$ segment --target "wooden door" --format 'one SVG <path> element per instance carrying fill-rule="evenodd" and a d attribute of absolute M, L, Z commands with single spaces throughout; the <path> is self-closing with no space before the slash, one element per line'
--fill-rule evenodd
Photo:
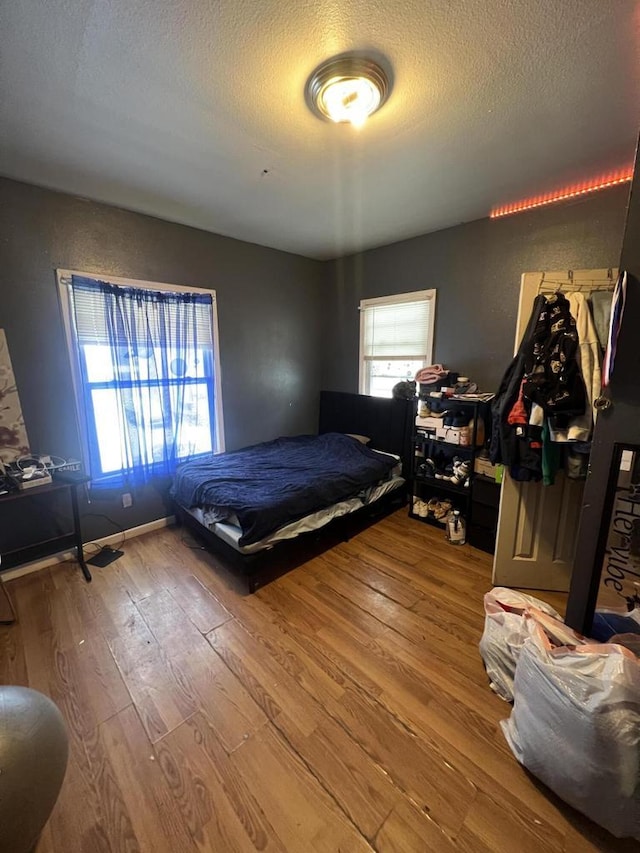
<path fill-rule="evenodd" d="M 545 486 L 541 483 L 517 483 L 505 472 L 501 495 L 498 529 L 493 571 L 493 581 L 495 585 L 544 590 L 568 591 L 571 579 L 576 545 L 576 534 L 581 513 L 584 482 L 570 479 L 559 473 L 553 486 Z M 570 277 L 569 271 L 526 273 L 522 276 L 515 345 L 517 351 L 542 283 L 545 288 L 550 281 L 552 289 L 560 289 L 564 292 L 588 288 L 589 284 L 598 285 L 615 280 L 618 270 L 574 270 Z"/>

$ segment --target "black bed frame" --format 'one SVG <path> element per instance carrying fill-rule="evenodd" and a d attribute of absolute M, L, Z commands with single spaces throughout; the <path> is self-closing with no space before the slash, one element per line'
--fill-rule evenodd
<path fill-rule="evenodd" d="M 318 530 L 302 534 L 294 539 L 278 542 L 272 548 L 249 555 L 241 554 L 202 525 L 179 505 L 174 503 L 176 522 L 186 527 L 212 551 L 222 559 L 224 566 L 245 580 L 251 593 L 270 581 L 340 542 L 348 539 L 384 515 L 406 502 L 406 488 L 399 488 L 385 495 L 373 504 L 334 520 Z M 341 392 L 322 391 L 320 396 L 319 433 L 334 432 L 352 433 L 371 437 L 371 448 L 397 454 L 402 458 L 405 475 L 410 469 L 410 455 L 412 451 L 412 427 L 414 416 L 414 401 L 379 398 Z"/>

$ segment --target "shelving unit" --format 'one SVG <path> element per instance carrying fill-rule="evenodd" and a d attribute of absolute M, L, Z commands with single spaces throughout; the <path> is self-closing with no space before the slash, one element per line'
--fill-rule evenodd
<path fill-rule="evenodd" d="M 465 412 L 467 424 L 473 420 L 474 425 L 469 444 L 460 445 L 432 435 L 424 427 L 414 426 L 409 513 L 411 518 L 443 528 L 443 524 L 431 515 L 424 517 L 414 512 L 414 497 L 427 502 L 432 498 L 449 499 L 453 509 L 459 509 L 467 524 L 467 539 L 473 545 L 491 553 L 494 549 L 500 486 L 489 478 L 475 472 L 476 456 L 482 448 L 478 446 L 478 425 L 482 419 L 486 436 L 490 431 L 490 401 L 474 400 L 464 400 L 453 397 L 446 400 L 448 410 Z M 470 461 L 469 485 L 461 485 L 419 473 L 420 465 L 427 459 L 439 459 L 442 467 L 447 458 L 451 461 L 456 457 Z"/>
<path fill-rule="evenodd" d="M 453 509 L 459 509 L 464 518 L 468 520 L 471 513 L 471 503 L 474 462 L 477 451 L 478 424 L 481 405 L 481 401 L 469 401 L 450 398 L 447 402 L 448 409 L 468 413 L 467 423 L 473 420 L 474 425 L 470 438 L 470 443 L 462 445 L 439 438 L 432 437 L 426 429 L 418 426 L 414 427 L 413 441 L 414 447 L 411 476 L 411 494 L 409 508 L 409 516 L 420 521 L 443 527 L 433 516 L 423 517 L 414 512 L 414 497 L 426 501 L 434 497 L 448 498 L 451 502 Z M 418 473 L 421 464 L 427 459 L 448 459 L 452 461 L 455 457 L 468 460 L 470 464 L 469 485 L 459 485 L 436 477 L 424 476 Z"/>

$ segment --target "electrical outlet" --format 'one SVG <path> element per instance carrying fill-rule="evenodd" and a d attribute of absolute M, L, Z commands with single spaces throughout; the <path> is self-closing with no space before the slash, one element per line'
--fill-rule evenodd
<path fill-rule="evenodd" d="M 122 493 L 122 504 L 123 508 L 128 508 L 132 506 L 133 502 L 131 493 Z"/>

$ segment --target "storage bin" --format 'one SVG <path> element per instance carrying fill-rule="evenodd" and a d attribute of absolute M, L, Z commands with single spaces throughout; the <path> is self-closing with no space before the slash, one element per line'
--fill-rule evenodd
<path fill-rule="evenodd" d="M 492 464 L 489 458 L 485 457 L 477 456 L 475 460 L 474 467 L 475 473 L 483 475 L 495 480 L 496 470 L 498 466 Z"/>

